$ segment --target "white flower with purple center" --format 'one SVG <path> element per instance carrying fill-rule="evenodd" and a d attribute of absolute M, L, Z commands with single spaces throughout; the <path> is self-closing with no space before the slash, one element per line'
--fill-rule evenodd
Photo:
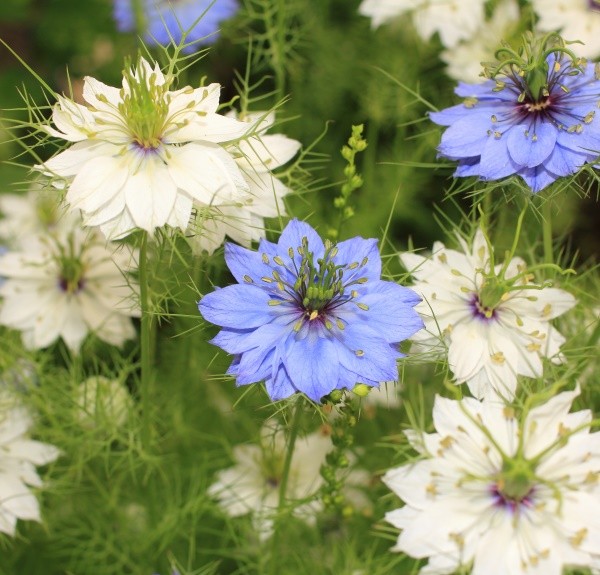
<path fill-rule="evenodd" d="M 484 21 L 484 0 L 414 0 L 363 0 L 359 8 L 359 13 L 372 19 L 372 26 L 376 27 L 405 13 L 411 13 L 415 27 L 418 33 L 424 40 L 428 40 L 437 32 L 443 45 L 449 48 L 456 46 L 461 40 L 469 39 L 477 30 Z"/>
<path fill-rule="evenodd" d="M 462 251 L 449 249 L 439 242 L 435 243 L 430 257 L 405 252 L 399 258 L 415 279 L 414 290 L 423 296 L 423 300 L 416 308 L 424 318 L 426 329 L 416 334 L 412 339 L 425 349 L 439 349 L 441 343 L 447 344 L 448 362 L 458 384 L 466 382 L 472 394 L 478 398 L 501 396 L 509 400 L 514 396 L 517 384 L 517 376 L 540 377 L 543 372 L 543 358 L 550 358 L 555 364 L 564 361 L 559 349 L 565 339 L 549 322 L 573 307 L 577 300 L 564 290 L 533 282 L 533 276 L 521 258 L 509 258 L 503 263 L 495 264 L 494 256 L 482 231 L 478 229 L 470 247 L 462 238 L 458 238 Z"/>
<path fill-rule="evenodd" d="M 221 144 L 231 142 L 243 136 L 248 129 L 247 124 L 218 113 L 220 85 L 214 84 L 194 89 L 188 86 L 172 92 L 173 77 L 165 76 L 157 65 L 153 67 L 141 57 L 136 68 L 125 69 L 122 89 L 108 86 L 90 77 L 85 78 L 83 94 L 87 107 L 59 95 L 52 117 L 57 129 L 47 126 L 42 128 L 53 136 L 72 142 L 72 146 L 56 155 L 37 168 L 67 186 L 66 200 L 72 210 L 81 210 L 85 226 L 99 226 L 108 239 L 122 238 L 138 228 L 153 234 L 155 229 L 165 225 L 187 230 L 194 202 L 207 205 L 217 202 L 220 195 L 228 199 L 247 196 L 248 186 L 233 157 Z"/>
<path fill-rule="evenodd" d="M 286 437 L 281 427 L 275 428 L 265 425 L 261 431 L 260 443 L 234 446 L 233 454 L 235 461 L 234 466 L 220 471 L 209 489 L 208 494 L 218 499 L 220 507 L 231 517 L 238 517 L 251 513 L 253 522 L 259 536 L 263 540 L 271 536 L 275 517 L 277 513 L 286 454 Z M 325 428 L 296 440 L 288 474 L 286 496 L 287 500 L 306 500 L 294 508 L 294 515 L 310 524 L 314 523 L 316 514 L 323 509 L 322 502 L 317 499 L 318 492 L 324 481 L 319 472 L 333 446 L 331 439 Z"/>
<path fill-rule="evenodd" d="M 219 27 L 220 23 L 234 16 L 239 9 L 238 0 L 140 0 L 144 18 L 143 38 L 147 44 L 167 46 L 171 44 L 180 45 L 184 31 L 186 36 L 182 51 L 187 54 L 196 51 L 202 46 L 215 42 L 219 35 Z M 128 32 L 136 30 L 136 21 L 134 9 L 137 0 L 114 0 L 114 7 L 113 14 L 120 31 Z"/>
<path fill-rule="evenodd" d="M 136 300 L 136 285 L 127 275 L 135 266 L 134 256 L 128 246 L 108 245 L 99 232 L 82 229 L 80 220 L 70 217 L 63 219 L 59 228 L 52 233 L 40 234 L 23 241 L 18 251 L 9 251 L 0 257 L 0 275 L 6 279 L 0 287 L 0 324 L 21 331 L 24 344 L 31 349 L 46 348 L 60 337 L 73 352 L 77 352 L 88 333 L 92 332 L 101 340 L 119 346 L 136 335 L 131 317 L 139 315 Z"/>
<path fill-rule="evenodd" d="M 444 133 L 438 149 L 440 156 L 459 162 L 454 175 L 459 177 L 476 176 L 483 180 L 496 180 L 513 175 L 520 175 L 535 194 L 561 177 L 576 173 L 584 164 L 596 162 L 600 153 L 600 115 L 596 114 L 600 98 L 600 82 L 594 65 L 577 59 L 557 35 L 550 34 L 539 40 L 526 39 L 525 52 L 520 54 L 505 46 L 496 53 L 500 60 L 494 67 L 485 69 L 489 80 L 479 84 L 460 84 L 454 92 L 465 99 L 463 103 L 429 115 L 435 123 L 448 127 Z"/>
<path fill-rule="evenodd" d="M 381 280 L 381 260 L 375 239 L 355 238 L 338 243 L 323 242 L 312 227 L 294 219 L 285 228 L 277 244 L 262 239 L 257 253 L 230 243 L 225 246 L 225 260 L 238 283 L 203 296 L 198 308 L 205 319 L 223 328 L 211 342 L 236 356 L 227 373 L 235 375 L 238 386 L 264 381 L 271 400 L 279 400 L 301 391 L 315 402 L 336 389 L 352 389 L 358 382 L 377 387 L 380 382 L 398 380 L 397 358 L 403 357 L 397 346 L 424 325 L 413 307 L 420 299 L 413 291 L 390 281 Z"/>
<path fill-rule="evenodd" d="M 404 501 L 404 507 L 387 513 L 385 519 L 402 531 L 393 550 L 430 561 L 418 572 L 423 575 L 449 575 L 458 571 L 478 575 L 562 575 L 564 567 L 589 567 L 600 559 L 600 434 L 590 432 L 592 413 L 588 410 L 569 413 L 572 404 L 579 391 L 559 393 L 544 404 L 526 408 L 518 415 L 514 409 L 499 402 L 480 402 L 470 397 L 459 402 L 436 396 L 433 412 L 434 433 L 425 433 L 409 430 L 406 434 L 411 444 L 424 458 L 388 471 L 383 478 L 384 483 Z"/>

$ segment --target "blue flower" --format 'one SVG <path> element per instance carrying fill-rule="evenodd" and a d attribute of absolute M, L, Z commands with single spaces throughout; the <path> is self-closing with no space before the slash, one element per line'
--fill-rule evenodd
<path fill-rule="evenodd" d="M 157 44 L 166 46 L 173 42 L 177 45 L 181 40 L 183 31 L 189 32 L 186 38 L 186 46 L 182 52 L 190 53 L 198 50 L 199 45 L 206 45 L 214 42 L 218 36 L 217 31 L 221 22 L 232 17 L 239 8 L 238 0 L 181 0 L 177 1 L 159 0 L 143 0 L 146 27 L 143 35 L 146 42 L 151 45 Z M 133 0 L 114 0 L 114 7 L 113 14 L 120 31 L 134 31 L 136 26 Z"/>
<path fill-rule="evenodd" d="M 397 380 L 398 376 L 396 359 L 403 356 L 397 345 L 423 327 L 423 322 L 413 308 L 421 298 L 410 289 L 381 279 L 381 262 L 376 240 L 357 237 L 337 244 L 325 243 L 308 224 L 293 219 L 285 228 L 277 244 L 262 239 L 257 253 L 230 243 L 225 246 L 225 260 L 238 283 L 203 296 L 198 308 L 205 319 L 223 328 L 211 342 L 236 356 L 227 373 L 236 376 L 238 386 L 264 381 L 269 395 L 273 401 L 284 398 L 301 391 L 315 402 L 335 389 L 352 388 L 358 382 L 377 387 L 381 381 Z"/>
<path fill-rule="evenodd" d="M 600 151 L 600 118 L 595 112 L 600 101 L 600 83 L 594 66 L 576 58 L 556 34 L 550 34 L 538 41 L 527 39 L 529 43 L 518 54 L 506 46 L 496 53 L 502 58 L 496 67 L 486 71 L 487 81 L 477 85 L 460 83 L 455 93 L 465 99 L 463 103 L 430 115 L 433 122 L 450 127 L 444 132 L 439 148 L 439 155 L 459 162 L 454 176 L 477 176 L 484 180 L 495 180 L 515 174 L 521 177 L 535 193 L 547 186 L 560 177 L 575 173 L 583 164 L 597 161 Z"/>

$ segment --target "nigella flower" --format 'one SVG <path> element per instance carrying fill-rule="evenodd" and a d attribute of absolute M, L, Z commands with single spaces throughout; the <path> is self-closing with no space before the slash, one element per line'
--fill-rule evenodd
<path fill-rule="evenodd" d="M 533 277 L 521 258 L 512 258 L 496 265 L 482 230 L 477 230 L 471 246 L 458 236 L 462 252 L 446 248 L 440 241 L 434 244 L 430 258 L 407 252 L 399 257 L 416 281 L 413 287 L 425 300 L 416 307 L 425 319 L 426 329 L 418 333 L 413 339 L 426 348 L 435 348 L 441 338 L 448 346 L 448 363 L 458 383 L 466 382 L 474 396 L 480 398 L 500 396 L 510 400 L 514 396 L 517 383 L 517 375 L 540 377 L 543 372 L 542 358 L 549 358 L 556 363 L 563 361 L 559 349 L 565 339 L 549 322 L 573 307 L 576 302 L 574 297 L 564 290 L 534 283 Z"/>
<path fill-rule="evenodd" d="M 600 560 L 600 509 L 600 434 L 589 432 L 593 414 L 588 410 L 569 413 L 573 401 L 578 394 L 577 390 L 558 394 L 545 403 L 516 414 L 514 409 L 497 402 L 482 402 L 469 398 L 459 401 L 436 397 L 433 412 L 434 433 L 422 434 L 410 429 L 406 434 L 412 446 L 422 455 L 423 459 L 389 470 L 382 479 L 405 503 L 403 507 L 387 513 L 385 519 L 402 531 L 393 549 L 420 559 L 430 558 L 420 572 L 424 575 L 447 575 L 458 572 L 478 575 L 561 575 L 565 566 L 587 568 Z"/>
<path fill-rule="evenodd" d="M 259 444 L 238 445 L 234 447 L 233 454 L 235 461 L 234 466 L 220 471 L 207 492 L 218 500 L 221 508 L 231 517 L 239 517 L 250 513 L 259 538 L 263 540 L 271 536 L 273 523 L 278 507 L 280 486 L 282 478 L 286 453 L 286 438 L 281 427 L 263 426 Z M 288 477 L 286 497 L 291 500 L 302 500 L 307 501 L 294 508 L 294 515 L 309 523 L 314 523 L 315 516 L 323 507 L 316 495 L 324 481 L 319 472 L 333 446 L 331 439 L 327 433 L 317 431 L 297 440 L 294 447 Z"/>
<path fill-rule="evenodd" d="M 285 228 L 277 244 L 262 239 L 257 252 L 226 243 L 225 256 L 229 268 L 239 284 L 220 289 L 203 297 L 199 304 L 200 311 L 206 320 L 224 327 L 211 342 L 236 356 L 228 372 L 236 377 L 238 386 L 263 381 L 272 400 L 288 397 L 299 390 L 315 401 L 335 389 L 353 388 L 359 382 L 373 386 L 398 378 L 396 359 L 402 356 L 397 345 L 423 326 L 413 307 L 420 299 L 412 290 L 381 279 L 381 263 L 375 239 L 354 238 L 335 245 L 323 241 L 309 225 L 293 219 Z"/>
<path fill-rule="evenodd" d="M 577 39 L 582 43 L 577 45 L 577 51 L 583 57 L 596 59 L 600 54 L 600 2 L 596 0 L 570 0 L 566 2 L 558 2 L 554 0 L 531 0 L 531 5 L 538 18 L 536 26 L 541 32 L 548 32 L 560 30 L 563 37 Z"/>
<path fill-rule="evenodd" d="M 227 114 L 248 124 L 248 131 L 254 135 L 227 147 L 237 164 L 248 186 L 248 194 L 244 197 L 228 199 L 222 196 L 208 208 L 197 206 L 195 224 L 198 232 L 190 239 L 192 248 L 199 251 L 205 250 L 211 253 L 223 243 L 226 235 L 243 246 L 250 247 L 252 241 L 257 241 L 264 237 L 264 218 L 285 215 L 283 199 L 291 190 L 271 172 L 290 161 L 301 147 L 301 143 L 282 134 L 265 134 L 275 121 L 275 114 L 271 112 L 254 112 L 238 116 L 234 114 Z"/>
<path fill-rule="evenodd" d="M 455 46 L 461 40 L 470 38 L 484 21 L 484 8 L 485 0 L 471 0 L 467 3 L 463 0 L 363 0 L 359 7 L 359 13 L 372 19 L 372 26 L 376 27 L 405 13 L 411 12 L 416 30 L 424 40 L 428 40 L 437 32 L 443 45 L 450 48 Z"/>
<path fill-rule="evenodd" d="M 14 536 L 18 519 L 41 521 L 39 505 L 35 495 L 31 492 L 30 487 L 38 488 L 42 486 L 42 482 L 35 467 L 45 465 L 55 460 L 59 455 L 59 450 L 51 445 L 29 439 L 27 434 L 33 422 L 30 413 L 22 406 L 17 404 L 11 394 L 4 392 L 0 395 L 0 531 Z"/>
<path fill-rule="evenodd" d="M 564 46 L 564 42 L 553 33 L 535 41 L 528 37 L 526 46 L 518 53 L 505 46 L 498 51 L 499 64 L 486 68 L 488 80 L 480 84 L 460 84 L 454 92 L 465 99 L 463 103 L 430 115 L 434 122 L 449 127 L 444 133 L 438 150 L 441 156 L 459 161 L 455 176 L 477 176 L 484 180 L 496 180 L 515 174 L 521 177 L 535 193 L 547 186 L 560 177 L 575 173 L 584 164 L 596 161 L 600 153 L 600 116 L 595 115 L 600 99 L 600 83 L 594 65 L 578 59 Z"/>
<path fill-rule="evenodd" d="M 173 43 L 177 45 L 181 43 L 183 31 L 186 33 L 185 44 L 183 48 L 183 53 L 190 53 L 198 50 L 200 46 L 213 43 L 218 37 L 220 23 L 234 16 L 239 8 L 238 0 L 179 0 L 175 1 L 161 0 L 142 0 L 141 3 L 145 20 L 143 33 L 144 41 L 150 45 L 156 44 L 166 46 Z M 119 30 L 128 32 L 136 30 L 136 21 L 134 11 L 135 0 L 114 0 L 114 9 L 113 14 Z"/>
<path fill-rule="evenodd" d="M 166 76 L 141 57 L 136 67 L 125 70 L 122 90 L 106 85 L 90 77 L 85 78 L 83 94 L 87 107 L 60 96 L 52 117 L 57 129 L 47 126 L 42 127 L 50 134 L 73 143 L 71 147 L 56 155 L 37 168 L 48 175 L 67 184 L 66 200 L 72 210 L 81 210 L 85 226 L 99 226 L 109 240 L 124 236 L 138 228 L 153 233 L 156 228 L 166 225 L 184 230 L 188 227 L 194 201 L 209 206 L 220 193 L 229 199 L 248 194 L 248 187 L 234 159 L 220 144 L 241 138 L 248 128 L 246 123 L 217 114 L 220 86 L 215 84 L 194 89 L 188 86 L 172 92 L 173 77 Z"/>
<path fill-rule="evenodd" d="M 93 332 L 100 339 L 114 345 L 121 345 L 136 334 L 131 318 L 139 314 L 134 301 L 135 285 L 126 275 L 135 265 L 133 254 L 127 246 L 110 246 L 97 231 L 84 230 L 75 214 L 64 214 L 59 227 L 51 233 L 34 235 L 22 243 L 18 251 L 10 251 L 0 257 L 0 275 L 6 278 L 0 289 L 0 324 L 21 331 L 24 344 L 31 349 L 46 348 L 60 337 L 72 351 L 77 352 L 88 333 Z"/>

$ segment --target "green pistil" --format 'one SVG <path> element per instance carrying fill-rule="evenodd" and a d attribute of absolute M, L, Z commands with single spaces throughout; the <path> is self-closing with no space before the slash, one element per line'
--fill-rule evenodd
<path fill-rule="evenodd" d="M 82 289 L 85 280 L 83 280 L 85 269 L 82 263 L 79 259 L 72 257 L 65 257 L 60 259 L 60 286 L 63 291 L 69 294 L 74 294 L 78 292 Z"/>
<path fill-rule="evenodd" d="M 552 54 L 563 54 L 571 61 L 569 75 L 577 74 L 581 71 L 582 61 L 574 55 L 572 51 L 566 48 L 564 40 L 557 33 L 551 32 L 540 38 L 535 38 L 530 32 L 524 35 L 522 44 L 517 51 L 505 43 L 495 54 L 497 61 L 484 66 L 484 76 L 496 80 L 496 92 L 504 89 L 507 83 L 504 79 L 509 78 L 511 85 L 522 85 L 523 89 L 518 98 L 519 102 L 542 103 L 549 94 L 548 80 L 550 73 L 547 58 Z"/>
<path fill-rule="evenodd" d="M 478 294 L 478 311 L 484 315 L 489 319 L 493 316 L 495 310 L 503 300 L 503 299 L 509 288 L 509 286 L 499 278 L 495 276 L 488 276 L 485 280 Z"/>
<path fill-rule="evenodd" d="M 535 471 L 532 463 L 519 457 L 515 459 L 505 459 L 502 469 L 497 479 L 497 487 L 500 494 L 507 500 L 517 502 L 524 500 L 527 495 L 531 492 L 535 482 Z"/>
<path fill-rule="evenodd" d="M 307 238 L 303 238 L 302 247 L 298 250 L 302 258 L 294 288 L 295 292 L 301 297 L 302 305 L 306 311 L 309 321 L 316 319 L 326 307 L 339 300 L 352 299 L 358 295 L 354 290 L 345 298 L 347 288 L 356 283 L 365 283 L 368 278 L 361 278 L 352 282 L 344 283 L 344 268 L 355 269 L 360 265 L 356 263 L 338 265 L 333 260 L 338 252 L 338 248 L 327 240 L 325 244 L 325 252 L 323 258 L 318 258 L 315 264 L 313 252 L 309 251 Z M 368 309 L 363 303 L 361 309 Z M 368 262 L 364 259 L 362 265 Z"/>
<path fill-rule="evenodd" d="M 119 105 L 119 111 L 125 120 L 134 142 L 144 149 L 155 149 L 160 146 L 169 112 L 169 108 L 167 95 L 169 88 L 169 82 L 157 86 L 157 76 L 155 72 L 148 73 L 145 67 L 138 63 L 137 70 L 137 79 L 130 67 L 124 71 L 125 81 L 129 88 L 129 94 L 121 90 L 122 101 Z"/>

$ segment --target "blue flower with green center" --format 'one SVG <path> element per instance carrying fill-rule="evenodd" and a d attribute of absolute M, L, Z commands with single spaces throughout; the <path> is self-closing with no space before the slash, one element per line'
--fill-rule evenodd
<path fill-rule="evenodd" d="M 552 33 L 538 40 L 527 36 L 523 47 L 518 53 L 506 46 L 497 51 L 498 62 L 484 70 L 488 80 L 478 85 L 460 83 L 455 93 L 465 99 L 463 103 L 429 115 L 435 123 L 449 127 L 444 133 L 438 149 L 439 155 L 459 162 L 454 176 L 477 176 L 483 180 L 496 180 L 515 174 L 521 177 L 535 193 L 561 177 L 576 173 L 584 164 L 596 162 L 600 154 L 600 118 L 595 114 L 600 102 L 600 85 L 598 70 L 595 66 L 575 57 L 558 35 Z"/>
<path fill-rule="evenodd" d="M 221 22 L 230 18 L 235 15 L 239 8 L 238 0 L 142 0 L 145 21 L 144 40 L 151 45 L 160 45 L 167 46 L 171 43 L 179 44 L 182 38 L 182 31 L 187 31 L 186 46 L 183 50 L 184 54 L 198 50 L 199 46 L 213 43 L 218 37 L 218 30 Z M 132 31 L 136 29 L 136 20 L 134 10 L 134 0 L 114 0 L 114 7 L 113 14 L 120 31 Z"/>
<path fill-rule="evenodd" d="M 236 356 L 227 373 L 235 376 L 239 386 L 264 381 L 270 398 L 276 401 L 301 391 L 315 401 L 337 389 L 351 388 L 360 383 L 375 386 L 398 378 L 396 359 L 403 357 L 397 346 L 424 326 L 414 307 L 421 298 L 410 289 L 381 279 L 381 260 L 375 239 L 352 238 L 335 245 L 322 240 L 308 224 L 292 219 L 283 231 L 277 244 L 262 239 L 257 253 L 230 243 L 225 245 L 225 260 L 238 283 L 207 294 L 199 303 L 199 310 L 205 319 L 223 328 L 211 342 Z"/>

